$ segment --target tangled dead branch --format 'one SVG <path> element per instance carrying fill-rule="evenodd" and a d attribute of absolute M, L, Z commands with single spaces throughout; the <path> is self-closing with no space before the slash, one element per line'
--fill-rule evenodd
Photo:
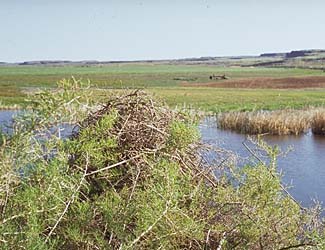
<path fill-rule="evenodd" d="M 107 163 L 100 169 L 90 166 L 87 176 L 95 174 L 122 165 L 128 165 L 140 166 L 143 173 L 145 168 L 150 166 L 146 159 L 148 155 L 157 155 L 167 154 L 178 161 L 184 168 L 191 171 L 195 174 L 200 173 L 202 169 L 200 165 L 198 155 L 184 152 L 175 147 L 171 153 L 167 148 L 170 141 L 170 132 L 172 121 L 184 121 L 187 119 L 185 114 L 173 111 L 162 103 L 154 99 L 149 95 L 142 91 L 136 91 L 110 100 L 98 110 L 89 115 L 84 121 L 79 124 L 79 128 L 73 136 L 77 141 L 83 130 L 96 127 L 104 117 L 109 115 L 114 114 L 114 125 L 106 130 L 105 136 L 115 139 L 117 144 L 115 153 L 119 158 Z M 189 145 L 188 152 L 194 152 L 199 145 Z M 213 179 L 211 176 L 206 179 L 211 183 Z M 80 157 L 75 154 L 74 158 Z"/>
<path fill-rule="evenodd" d="M 88 118 L 81 123 L 81 129 L 95 124 L 104 116 L 113 112 L 117 112 L 117 119 L 115 122 L 114 127 L 110 130 L 110 134 L 115 137 L 117 137 L 118 145 L 121 152 L 125 152 L 125 157 L 129 157 L 144 151 L 153 151 L 158 149 L 165 144 L 168 127 L 170 123 L 174 118 L 174 113 L 165 106 L 153 99 L 148 95 L 139 90 L 132 93 L 110 100 L 102 108 L 88 116 Z"/>

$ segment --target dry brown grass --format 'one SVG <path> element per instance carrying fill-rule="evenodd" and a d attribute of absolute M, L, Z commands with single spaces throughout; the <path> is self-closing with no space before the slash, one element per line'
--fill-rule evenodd
<path fill-rule="evenodd" d="M 297 135 L 306 132 L 310 127 L 310 122 L 313 116 L 313 112 L 309 110 L 282 110 L 278 111 L 267 111 L 245 112 L 235 112 L 223 113 L 218 116 L 218 126 L 223 129 L 227 129 L 235 131 L 242 133 L 251 134 L 264 134 L 266 133 L 276 135 L 285 135 L 292 134 Z"/>
<path fill-rule="evenodd" d="M 313 117 L 311 121 L 311 127 L 312 131 L 314 134 L 325 135 L 325 109 L 323 108 L 324 109 L 319 109 L 315 111 Z"/>

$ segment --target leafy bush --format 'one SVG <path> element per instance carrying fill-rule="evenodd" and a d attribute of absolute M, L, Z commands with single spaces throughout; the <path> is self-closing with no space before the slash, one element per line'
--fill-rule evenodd
<path fill-rule="evenodd" d="M 87 103 L 87 90 L 80 86 L 81 82 L 71 79 L 62 81 L 56 90 L 43 92 L 30 105 L 29 109 L 16 120 L 12 135 L 3 137 L 0 147 L 0 242 L 2 249 L 209 249 L 276 249 L 305 248 L 316 249 L 324 246 L 324 236 L 321 223 L 312 211 L 303 209 L 284 192 L 272 160 L 270 167 L 263 164 L 241 168 L 230 166 L 226 169 L 205 164 L 199 153 L 202 149 L 198 142 L 198 134 L 192 120 L 188 115 L 171 110 L 162 103 L 139 91 L 108 100 L 106 104 Z M 77 127 L 71 137 L 62 139 L 59 125 L 66 122 Z M 236 178 L 238 185 L 233 185 L 229 178 Z M 217 179 L 213 172 L 217 170 L 222 173 Z"/>

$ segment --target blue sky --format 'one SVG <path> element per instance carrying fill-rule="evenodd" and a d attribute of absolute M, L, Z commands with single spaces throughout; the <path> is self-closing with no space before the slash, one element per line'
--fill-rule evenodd
<path fill-rule="evenodd" d="M 58 0 L 54 1 L 40 0 L 0 0 L 0 61 L 13 62 L 31 60 L 122 60 L 178 58 L 208 56 L 243 55 L 252 55 L 267 52 L 286 51 L 296 49 L 325 48 L 325 33 L 323 27 L 325 20 L 325 1 L 317 0 L 302 1 L 298 0 L 181 0 L 97 0 L 90 1 L 82 0 Z"/>

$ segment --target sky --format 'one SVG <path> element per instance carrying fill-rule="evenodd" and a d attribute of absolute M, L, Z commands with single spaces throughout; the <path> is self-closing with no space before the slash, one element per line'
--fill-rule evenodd
<path fill-rule="evenodd" d="M 320 0 L 185 0 L 51 0 L 0 0 L 0 62 L 16 62 L 36 60 L 130 60 L 183 58 L 209 56 L 257 55 L 266 52 L 282 52 L 300 49 L 325 49 L 325 33 L 323 28 L 325 21 L 325 1 Z"/>

